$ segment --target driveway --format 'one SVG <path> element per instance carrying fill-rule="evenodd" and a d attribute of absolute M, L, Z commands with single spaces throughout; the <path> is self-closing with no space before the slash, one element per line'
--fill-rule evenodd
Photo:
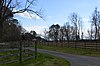
<path fill-rule="evenodd" d="M 100 66 L 100 58 L 96 57 L 83 56 L 70 54 L 64 53 L 53 51 L 48 50 L 38 49 L 37 51 L 42 53 L 46 53 L 49 54 L 63 58 L 67 60 L 71 63 L 71 66 Z M 34 49 L 30 49 L 33 50 L 34 52 Z"/>

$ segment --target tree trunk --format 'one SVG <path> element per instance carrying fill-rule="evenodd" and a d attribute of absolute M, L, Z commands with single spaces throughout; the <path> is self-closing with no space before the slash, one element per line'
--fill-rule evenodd
<path fill-rule="evenodd" d="M 95 41 L 97 38 L 97 26 L 95 26 L 95 31 L 96 29 L 95 34 Z"/>

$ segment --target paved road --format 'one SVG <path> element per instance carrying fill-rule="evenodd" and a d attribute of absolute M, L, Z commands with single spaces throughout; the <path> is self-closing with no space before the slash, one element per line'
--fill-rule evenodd
<path fill-rule="evenodd" d="M 43 50 L 43 49 L 38 49 L 38 52 L 41 52 L 41 53 L 47 53 L 47 54 L 50 54 L 55 56 L 57 56 L 65 59 L 68 60 L 71 63 L 71 66 L 100 66 L 100 58 L 97 57 L 89 57 L 89 56 L 79 56 L 79 55 L 73 55 L 73 54 L 61 53 L 62 52 L 50 51 L 50 50 Z M 26 48 L 34 51 L 34 49 L 28 48 Z M 6 49 L 6 50 L 14 50 L 14 49 Z M 16 49 L 15 49 L 16 50 Z"/>
<path fill-rule="evenodd" d="M 61 57 L 67 60 L 71 63 L 71 66 L 100 66 L 100 58 L 95 57 L 83 56 L 75 55 L 64 53 L 52 51 L 48 50 L 38 49 L 38 52 L 50 54 L 56 56 Z M 30 49 L 33 50 L 35 49 Z"/>

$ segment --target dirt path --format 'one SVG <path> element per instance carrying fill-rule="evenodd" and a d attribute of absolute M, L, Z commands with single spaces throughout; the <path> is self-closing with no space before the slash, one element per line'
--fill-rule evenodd
<path fill-rule="evenodd" d="M 71 66 L 100 66 L 100 58 L 96 57 L 83 56 L 75 55 L 64 53 L 52 51 L 48 50 L 38 49 L 38 52 L 50 54 L 56 56 L 61 57 L 67 60 L 71 63 Z M 33 50 L 35 49 L 30 49 Z"/>

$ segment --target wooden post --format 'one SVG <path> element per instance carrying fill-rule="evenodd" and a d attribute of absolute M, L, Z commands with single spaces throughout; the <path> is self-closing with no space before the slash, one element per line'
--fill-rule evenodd
<path fill-rule="evenodd" d="M 37 59 L 37 41 L 35 41 L 35 59 Z"/>
<path fill-rule="evenodd" d="M 98 43 L 96 39 L 96 52 L 98 49 L 97 43 Z"/>
<path fill-rule="evenodd" d="M 88 41 L 84 41 L 84 49 L 86 49 L 86 42 Z"/>
<path fill-rule="evenodd" d="M 35 43 L 35 59 L 37 59 L 37 39 L 33 39 L 33 40 Z"/>
<path fill-rule="evenodd" d="M 69 49 L 69 39 L 67 42 L 67 46 Z"/>
<path fill-rule="evenodd" d="M 19 58 L 20 61 L 20 65 L 22 62 L 22 41 L 20 41 L 20 60 Z"/>

